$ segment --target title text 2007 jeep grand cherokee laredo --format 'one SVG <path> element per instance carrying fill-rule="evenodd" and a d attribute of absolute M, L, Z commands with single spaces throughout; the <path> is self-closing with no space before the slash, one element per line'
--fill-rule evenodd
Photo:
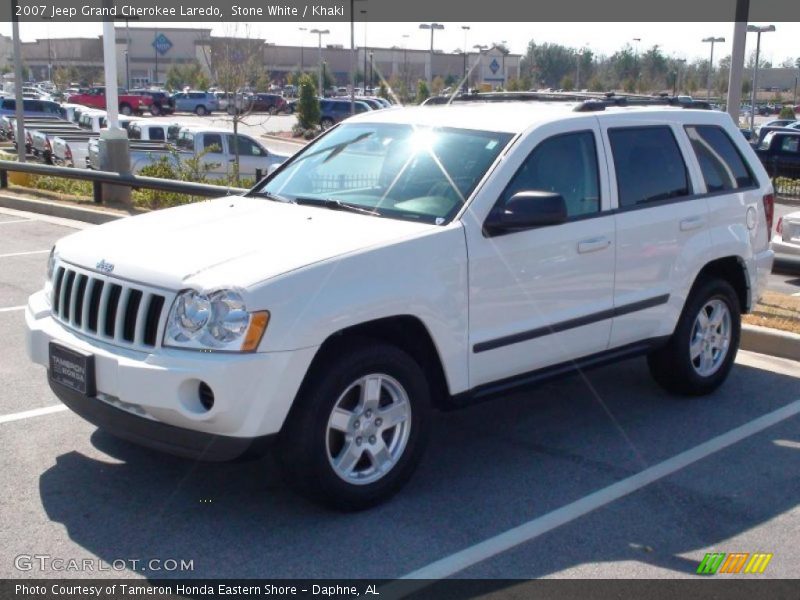
<path fill-rule="evenodd" d="M 364 508 L 400 489 L 421 458 L 432 408 L 466 403 L 565 371 L 645 352 L 655 381 L 677 394 L 706 394 L 721 384 L 729 373 L 740 339 L 740 315 L 756 303 L 772 263 L 769 238 L 773 208 L 772 185 L 752 150 L 725 113 L 664 107 L 611 107 L 597 111 L 569 102 L 472 103 L 370 112 L 350 119 L 306 147 L 247 194 L 160 211 L 82 231 L 57 242 L 50 260 L 45 288 L 30 298 L 26 315 L 29 355 L 47 368 L 52 389 L 75 412 L 116 435 L 164 451 L 211 460 L 232 459 L 272 438 L 290 483 L 307 495 L 340 508 Z"/>

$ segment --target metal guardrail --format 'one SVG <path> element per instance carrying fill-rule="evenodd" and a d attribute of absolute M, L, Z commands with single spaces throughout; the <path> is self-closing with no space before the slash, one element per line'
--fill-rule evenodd
<path fill-rule="evenodd" d="M 72 179 L 93 181 L 93 195 L 94 203 L 102 204 L 102 185 L 107 184 L 125 186 L 134 189 L 148 189 L 204 197 L 216 197 L 246 193 L 247 189 L 191 182 L 178 181 L 159 178 L 111 172 L 8 161 L 0 160 L 0 189 L 8 188 L 8 173 L 13 172 Z M 258 172 L 256 179 L 260 179 Z"/>

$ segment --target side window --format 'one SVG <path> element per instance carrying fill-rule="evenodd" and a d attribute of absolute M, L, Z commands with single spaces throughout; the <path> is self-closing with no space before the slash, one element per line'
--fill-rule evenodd
<path fill-rule="evenodd" d="M 753 186 L 754 180 L 738 151 L 729 137 L 722 128 L 715 126 L 686 126 L 686 131 L 698 160 L 707 188 L 709 192 L 721 191 Z"/>
<path fill-rule="evenodd" d="M 223 148 L 222 141 L 222 136 L 219 134 L 205 134 L 203 138 L 203 149 L 208 151 L 212 153 L 221 153 Z"/>
<path fill-rule="evenodd" d="M 595 137 L 590 130 L 553 136 L 539 143 L 526 159 L 503 192 L 500 203 L 504 204 L 515 194 L 522 191 L 546 191 L 558 193 L 564 198 L 567 206 L 567 216 L 572 217 L 596 213 L 600 212 L 599 174 L 595 141 Z"/>
<path fill-rule="evenodd" d="M 164 141 L 165 137 L 163 128 L 154 126 L 149 128 L 149 139 L 151 140 Z"/>
<path fill-rule="evenodd" d="M 672 131 L 668 126 L 619 128 L 609 129 L 608 133 L 616 172 L 620 209 L 648 203 L 687 196 L 691 193 L 686 166 Z"/>
<path fill-rule="evenodd" d="M 781 142 L 781 151 L 789 153 L 798 153 L 800 145 L 800 137 L 792 136 L 784 136 Z"/>
<path fill-rule="evenodd" d="M 182 132 L 180 136 L 177 141 L 177 146 L 182 149 L 188 150 L 194 152 L 194 134 L 187 132 Z"/>
<path fill-rule="evenodd" d="M 240 135 L 235 138 L 232 134 L 227 136 L 229 146 L 229 150 L 231 154 L 236 152 L 237 141 L 238 143 L 238 150 L 240 155 L 245 156 L 264 156 L 264 153 L 260 147 L 251 140 Z"/>

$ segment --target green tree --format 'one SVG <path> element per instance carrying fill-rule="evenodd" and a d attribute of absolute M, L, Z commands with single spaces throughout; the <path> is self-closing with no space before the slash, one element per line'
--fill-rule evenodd
<path fill-rule="evenodd" d="M 795 119 L 795 115 L 794 110 L 792 106 L 783 106 L 778 116 L 779 119 Z"/>
<path fill-rule="evenodd" d="M 417 90 L 416 101 L 419 105 L 428 98 L 430 97 L 430 92 L 427 83 L 423 80 L 418 80 Z"/>
<path fill-rule="evenodd" d="M 311 76 L 305 74 L 300 77 L 298 82 L 299 90 L 299 100 L 297 106 L 297 116 L 298 122 L 303 129 L 310 129 L 318 125 L 320 121 L 320 104 L 314 80 Z"/>
<path fill-rule="evenodd" d="M 385 82 L 382 80 L 380 83 L 378 92 L 378 96 L 385 99 L 389 100 L 389 92 Z"/>
<path fill-rule="evenodd" d="M 589 80 L 588 85 L 588 89 L 593 92 L 602 92 L 606 90 L 606 87 L 599 75 L 595 74 Z"/>
<path fill-rule="evenodd" d="M 574 87 L 574 83 L 573 78 L 569 75 L 564 75 L 560 82 L 560 88 L 566 91 L 572 91 Z"/>

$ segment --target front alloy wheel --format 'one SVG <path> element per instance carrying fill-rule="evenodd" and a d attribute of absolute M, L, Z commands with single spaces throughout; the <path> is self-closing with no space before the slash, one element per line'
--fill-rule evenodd
<path fill-rule="evenodd" d="M 339 397 L 329 418 L 326 434 L 326 444 L 328 459 L 335 473 L 346 482 L 358 485 L 370 484 L 383 477 L 393 468 L 404 451 L 408 441 L 411 424 L 411 409 L 407 392 L 398 381 L 385 374 L 368 374 L 353 382 Z"/>
<path fill-rule="evenodd" d="M 421 457 L 427 437 L 430 392 L 426 373 L 410 355 L 397 347 L 375 340 L 358 338 L 332 346 L 316 358 L 279 436 L 278 458 L 287 481 L 299 492 L 320 503 L 342 510 L 360 510 L 382 502 L 398 491 L 410 477 Z"/>

